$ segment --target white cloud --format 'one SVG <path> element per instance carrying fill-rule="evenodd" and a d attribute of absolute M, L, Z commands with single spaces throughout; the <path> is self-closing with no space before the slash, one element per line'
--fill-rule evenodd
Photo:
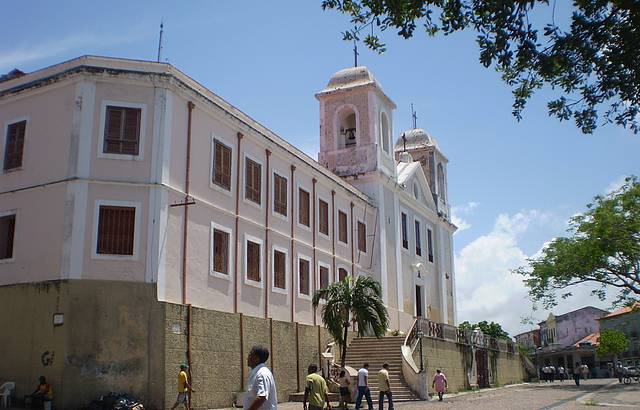
<path fill-rule="evenodd" d="M 452 221 L 458 228 L 454 235 L 470 228 L 471 228 L 471 224 L 460 215 L 471 215 L 474 211 L 480 204 L 479 202 L 475 202 L 471 201 L 464 204 L 452 207 L 451 212 L 451 217 Z"/>
<path fill-rule="evenodd" d="M 506 214 L 498 215 L 491 231 L 477 238 L 464 247 L 456 256 L 455 261 L 456 265 L 457 305 L 459 321 L 468 321 L 473 323 L 484 320 L 500 323 L 506 331 L 513 335 L 536 327 L 520 323 L 523 317 L 532 317 L 536 320 L 543 320 L 549 313 L 544 311 L 532 312 L 532 306 L 522 277 L 511 273 L 511 270 L 526 264 L 528 258 L 539 255 L 542 249 L 548 242 L 543 243 L 538 250 L 528 256 L 521 248 L 520 242 L 534 228 L 544 227 L 555 221 L 555 215 L 537 210 L 526 210 L 512 215 Z M 553 314 L 561 314 L 588 305 L 592 305 L 603 308 L 611 304 L 601 302 L 589 294 L 594 286 L 586 285 L 575 289 L 574 296 L 566 300 L 561 300 Z"/>

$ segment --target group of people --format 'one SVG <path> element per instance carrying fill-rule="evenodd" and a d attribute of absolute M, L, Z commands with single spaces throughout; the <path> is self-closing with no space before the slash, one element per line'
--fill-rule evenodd
<path fill-rule="evenodd" d="M 243 410 L 277 410 L 277 393 L 275 380 L 271 371 L 265 364 L 269 357 L 269 350 L 262 346 L 253 346 L 247 358 L 247 364 L 251 369 L 248 378 L 247 390 L 243 402 Z M 303 410 L 331 410 L 328 387 L 326 381 L 318 372 L 318 365 L 310 363 L 305 381 L 305 388 L 303 402 Z M 190 393 L 195 392 L 190 382 L 188 372 L 189 368 L 188 364 L 182 364 L 178 374 L 177 397 L 172 410 L 182 405 L 186 410 L 190 410 Z M 379 395 L 378 400 L 379 410 L 384 410 L 385 396 L 388 401 L 388 410 L 394 410 L 393 398 L 389 374 L 389 363 L 384 363 L 377 375 L 378 379 Z M 373 410 L 373 402 L 369 385 L 369 363 L 364 363 L 363 367 L 358 371 L 356 400 L 355 409 L 360 409 L 363 398 L 367 401 L 369 410 Z M 351 376 L 343 369 L 337 382 L 340 388 L 340 400 L 339 407 L 346 409 L 347 403 L 351 402 Z M 443 395 L 447 387 L 447 379 L 439 368 L 434 376 L 432 385 L 438 393 L 439 401 L 443 401 Z"/>
<path fill-rule="evenodd" d="M 550 382 L 554 382 L 555 380 L 559 380 L 563 382 L 567 379 L 569 370 L 561 366 L 556 367 L 551 365 L 541 367 L 540 372 L 540 381 Z M 589 369 L 587 365 L 576 362 L 572 373 L 575 384 L 578 386 L 580 385 L 580 378 L 587 379 L 589 374 Z"/>

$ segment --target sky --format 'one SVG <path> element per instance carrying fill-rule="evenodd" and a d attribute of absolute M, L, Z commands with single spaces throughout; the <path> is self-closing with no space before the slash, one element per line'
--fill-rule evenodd
<path fill-rule="evenodd" d="M 448 160 L 448 193 L 458 231 L 454 237 L 457 290 L 458 321 L 498 321 L 511 335 L 530 329 L 521 319 L 543 320 L 550 313 L 541 309 L 533 311 L 521 278 L 510 273 L 554 238 L 566 234 L 568 218 L 584 210 L 593 197 L 619 186 L 627 175 L 640 173 L 640 136 L 611 125 L 599 129 L 592 135 L 584 135 L 571 123 L 548 117 L 545 103 L 556 95 L 548 89 L 533 96 L 520 123 L 511 116 L 512 93 L 495 71 L 479 65 L 474 33 L 460 33 L 446 37 L 429 38 L 419 28 L 413 38 L 407 41 L 388 31 L 381 35 L 388 48 L 381 56 L 361 46 L 359 64 L 367 66 L 397 105 L 393 120 L 395 138 L 411 126 L 410 103 L 415 105 L 419 125 L 435 137 Z M 0 73 L 16 68 L 28 72 L 86 54 L 156 60 L 160 20 L 165 26 L 162 58 L 315 158 L 319 147 L 319 106 L 313 95 L 324 87 L 334 72 L 353 65 L 352 44 L 342 41 L 341 32 L 350 28 L 349 19 L 334 11 L 322 11 L 319 0 L 257 1 L 120 1 L 100 2 L 72 1 L 59 2 L 27 0 L 5 4 L 0 32 Z M 611 305 L 591 297 L 587 289 L 579 289 L 574 296 L 552 310 L 557 315 L 587 305 L 607 308 Z M 556 20 L 570 12 L 559 4 Z M 552 11 L 540 9 L 537 18 L 547 19 Z"/>

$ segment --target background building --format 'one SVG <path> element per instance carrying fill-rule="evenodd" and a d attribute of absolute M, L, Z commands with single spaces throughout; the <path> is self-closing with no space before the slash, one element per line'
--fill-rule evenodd
<path fill-rule="evenodd" d="M 618 309 L 599 319 L 600 327 L 600 331 L 612 329 L 620 331 L 626 335 L 630 342 L 627 350 L 617 357 L 626 365 L 640 366 L 640 302 L 636 302 L 633 306 Z"/>

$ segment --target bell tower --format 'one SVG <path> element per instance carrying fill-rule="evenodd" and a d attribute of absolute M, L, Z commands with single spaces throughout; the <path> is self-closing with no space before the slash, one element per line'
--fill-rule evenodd
<path fill-rule="evenodd" d="M 393 157 L 392 133 L 392 114 L 396 107 L 392 100 L 384 93 L 380 85 L 367 68 L 362 66 L 344 69 L 334 74 L 325 88 L 315 95 L 320 103 L 320 149 L 318 162 L 336 174 L 343 177 L 353 177 L 379 170 L 390 176 L 395 176 L 395 165 Z"/>

